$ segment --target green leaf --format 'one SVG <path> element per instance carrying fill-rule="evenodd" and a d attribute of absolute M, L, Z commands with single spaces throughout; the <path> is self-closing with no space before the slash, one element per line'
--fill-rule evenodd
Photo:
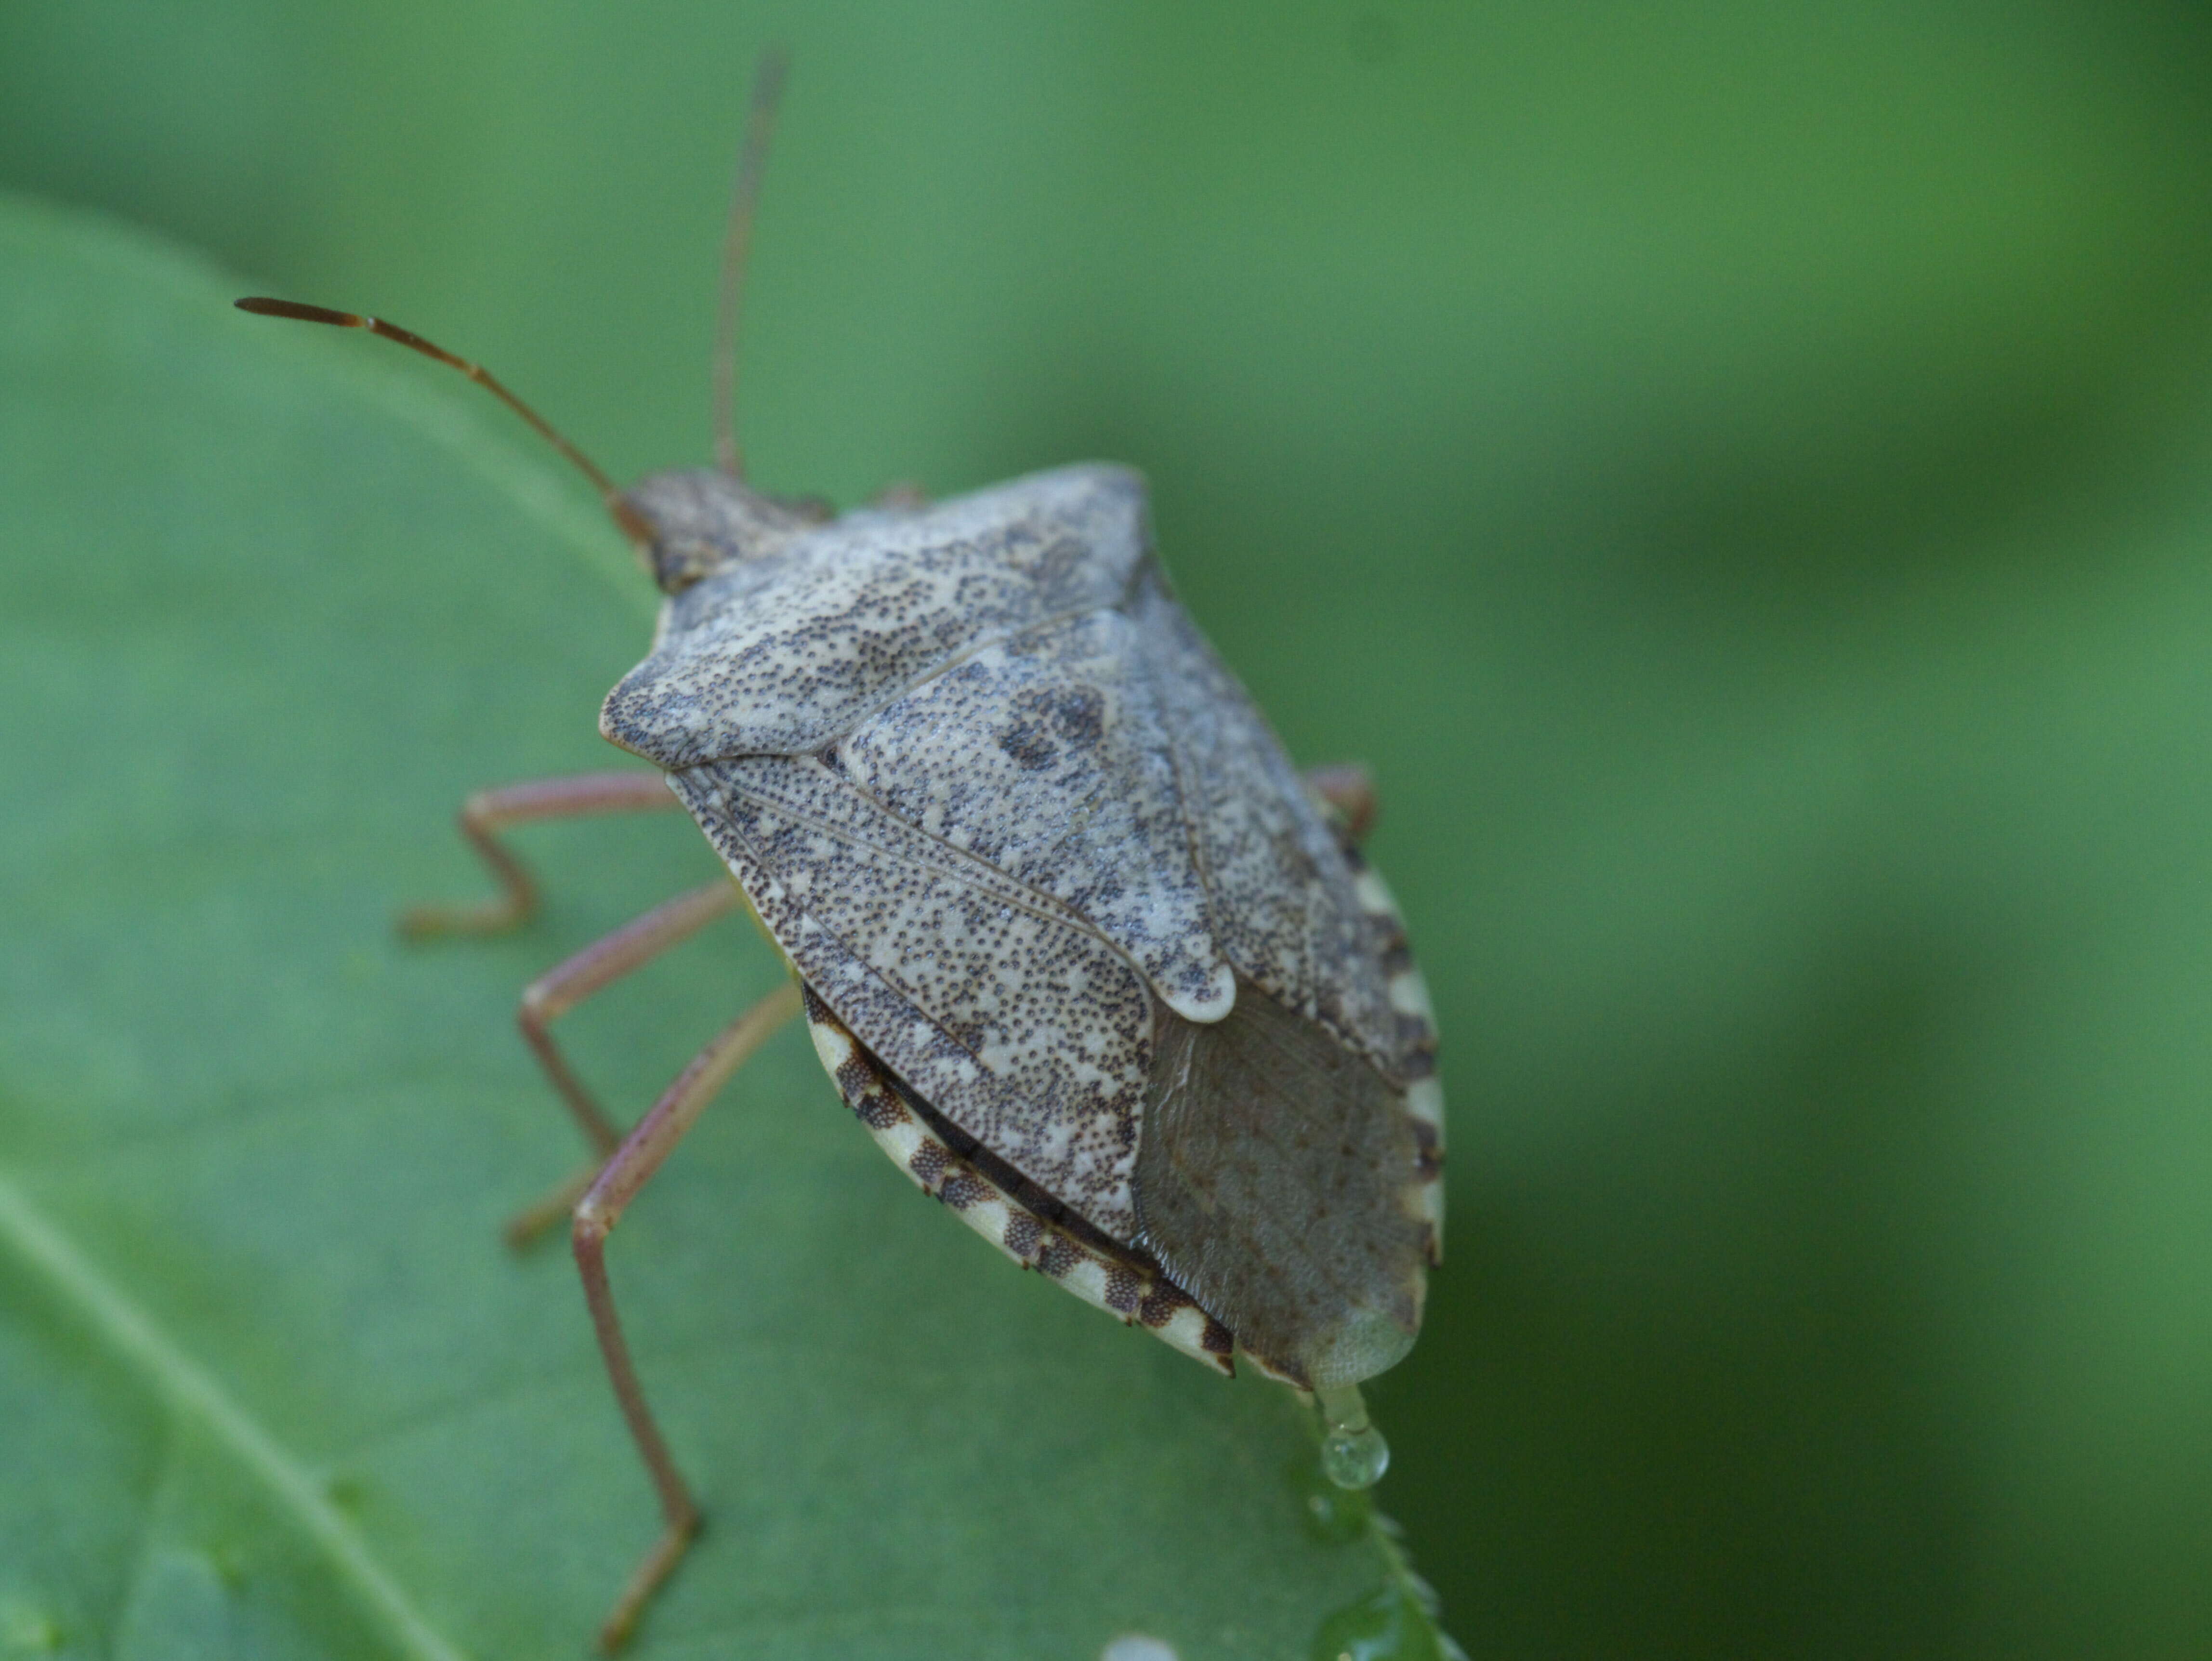
<path fill-rule="evenodd" d="M 400 903 L 481 891 L 447 818 L 472 786 L 611 763 L 592 722 L 597 700 L 647 642 L 652 596 L 586 493 L 471 391 L 384 348 L 240 316 L 229 283 L 94 220 L 0 204 L 0 489 L 11 530 L 0 580 L 0 734 L 12 800 L 0 837 L 0 1655 L 494 1657 L 577 1653 L 657 1523 L 651 1494 L 607 1390 L 566 1252 L 507 1253 L 495 1227 L 580 1158 L 574 1136 L 513 1031 L 512 1001 L 530 975 L 714 867 L 680 817 L 540 828 L 526 837 L 552 899 L 539 926 L 497 944 L 404 947 L 389 925 Z M 1411 1655 L 1437 1652 L 1416 1585 L 1364 1506 L 1326 1504 L 1308 1425 L 1288 1392 L 1252 1378 L 1230 1384 L 1011 1267 L 917 1195 L 851 1122 L 795 1029 L 744 1072 L 624 1221 L 611 1257 L 647 1388 L 710 1512 L 709 1530 L 646 1621 L 639 1656 L 1093 1656 L 1123 1633 L 1160 1638 L 1182 1657 L 1373 1653 L 1378 1621 Z M 612 1102 L 641 1104 L 779 969 L 761 942 L 733 925 L 709 932 L 563 1023 L 578 1064 Z"/>

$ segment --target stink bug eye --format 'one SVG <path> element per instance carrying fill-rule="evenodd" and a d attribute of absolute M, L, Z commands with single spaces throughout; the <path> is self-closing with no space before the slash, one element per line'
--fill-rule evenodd
<path fill-rule="evenodd" d="M 608 1288 L 605 1238 L 721 1086 L 783 1022 L 800 1013 L 845 1104 L 908 1177 L 1015 1261 L 1225 1374 L 1238 1358 L 1312 1396 L 1324 1421 L 1323 1468 L 1346 1488 L 1375 1482 L 1388 1458 L 1357 1388 L 1411 1348 L 1441 1243 L 1443 1123 L 1429 1003 L 1389 891 L 1358 852 L 1375 794 L 1356 768 L 1301 775 L 1176 599 L 1154 548 L 1144 482 L 1124 467 L 1066 465 L 933 505 L 903 485 L 850 514 L 763 495 L 746 484 L 733 420 L 737 321 L 758 184 L 784 71 L 771 56 L 757 82 L 730 216 L 714 371 L 717 468 L 659 472 L 625 492 L 489 374 L 380 319 L 278 301 L 240 301 L 250 312 L 372 331 L 463 371 L 502 399 L 589 478 L 666 594 L 651 652 L 605 698 L 601 733 L 657 769 L 515 784 L 470 798 L 460 823 L 501 889 L 492 903 L 407 913 L 410 934 L 488 934 L 528 922 L 537 890 L 500 835 L 529 819 L 683 806 L 717 850 L 727 878 L 667 902 L 540 977 L 522 995 L 521 1030 L 592 1151 L 586 1167 L 508 1226 L 518 1244 L 564 1216 L 612 1385 L 659 1495 L 665 1524 L 600 1630 L 604 1647 L 619 1646 L 696 1531 L 700 1516 L 647 1406 Z M 793 983 L 735 1017 L 626 1133 L 568 1066 L 550 1028 L 563 1012 L 730 911 L 749 912 L 786 958 Z"/>

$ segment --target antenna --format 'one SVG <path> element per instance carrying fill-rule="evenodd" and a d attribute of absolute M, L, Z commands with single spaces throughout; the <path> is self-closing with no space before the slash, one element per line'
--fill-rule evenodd
<path fill-rule="evenodd" d="M 234 304 L 247 313 L 366 331 L 396 342 L 456 369 L 489 389 L 590 479 L 620 529 L 641 550 L 652 546 L 653 527 L 601 470 L 526 403 L 483 368 L 450 353 L 414 332 L 380 319 L 289 301 L 259 296 L 238 299 Z"/>
<path fill-rule="evenodd" d="M 722 472 L 742 480 L 744 465 L 734 428 L 738 326 L 756 209 L 779 104 L 787 73 L 788 59 L 780 46 L 766 50 L 757 66 L 744 141 L 739 160 L 725 239 L 714 364 L 714 429 L 717 464 Z"/>

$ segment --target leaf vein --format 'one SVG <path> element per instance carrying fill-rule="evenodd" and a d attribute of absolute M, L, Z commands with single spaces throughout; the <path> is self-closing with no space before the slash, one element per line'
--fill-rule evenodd
<path fill-rule="evenodd" d="M 0 1241 L 45 1276 L 68 1304 L 84 1316 L 118 1354 L 141 1371 L 167 1399 L 173 1413 L 193 1415 L 258 1478 L 362 1597 L 387 1624 L 405 1653 L 416 1661 L 464 1661 L 462 1651 L 433 1628 L 376 1558 L 357 1530 L 329 1500 L 311 1472 L 178 1345 L 127 1294 L 100 1273 L 5 1174 L 0 1174 Z"/>

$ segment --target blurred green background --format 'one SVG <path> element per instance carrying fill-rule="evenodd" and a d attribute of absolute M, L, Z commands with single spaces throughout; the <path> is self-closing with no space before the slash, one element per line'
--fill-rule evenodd
<path fill-rule="evenodd" d="M 1451 1248 L 1420 1348 L 1371 1393 L 1401 1457 L 1382 1493 L 1474 1657 L 2212 1655 L 2212 29 L 2193 9 L 2118 4 L 1102 4 L 308 3 L 307 0 L 14 0 L 0 11 L 0 184 L 106 209 L 210 252 L 258 287 L 392 316 L 493 367 L 619 476 L 708 456 L 708 350 L 722 204 L 754 54 L 780 39 L 796 63 L 756 246 L 742 417 L 757 479 L 850 500 L 896 477 L 947 492 L 1079 456 L 1124 459 L 1151 474 L 1164 550 L 1188 601 L 1304 759 L 1365 758 L 1385 795 L 1374 853 L 1399 891 L 1439 1005 L 1453 1120 Z"/>

